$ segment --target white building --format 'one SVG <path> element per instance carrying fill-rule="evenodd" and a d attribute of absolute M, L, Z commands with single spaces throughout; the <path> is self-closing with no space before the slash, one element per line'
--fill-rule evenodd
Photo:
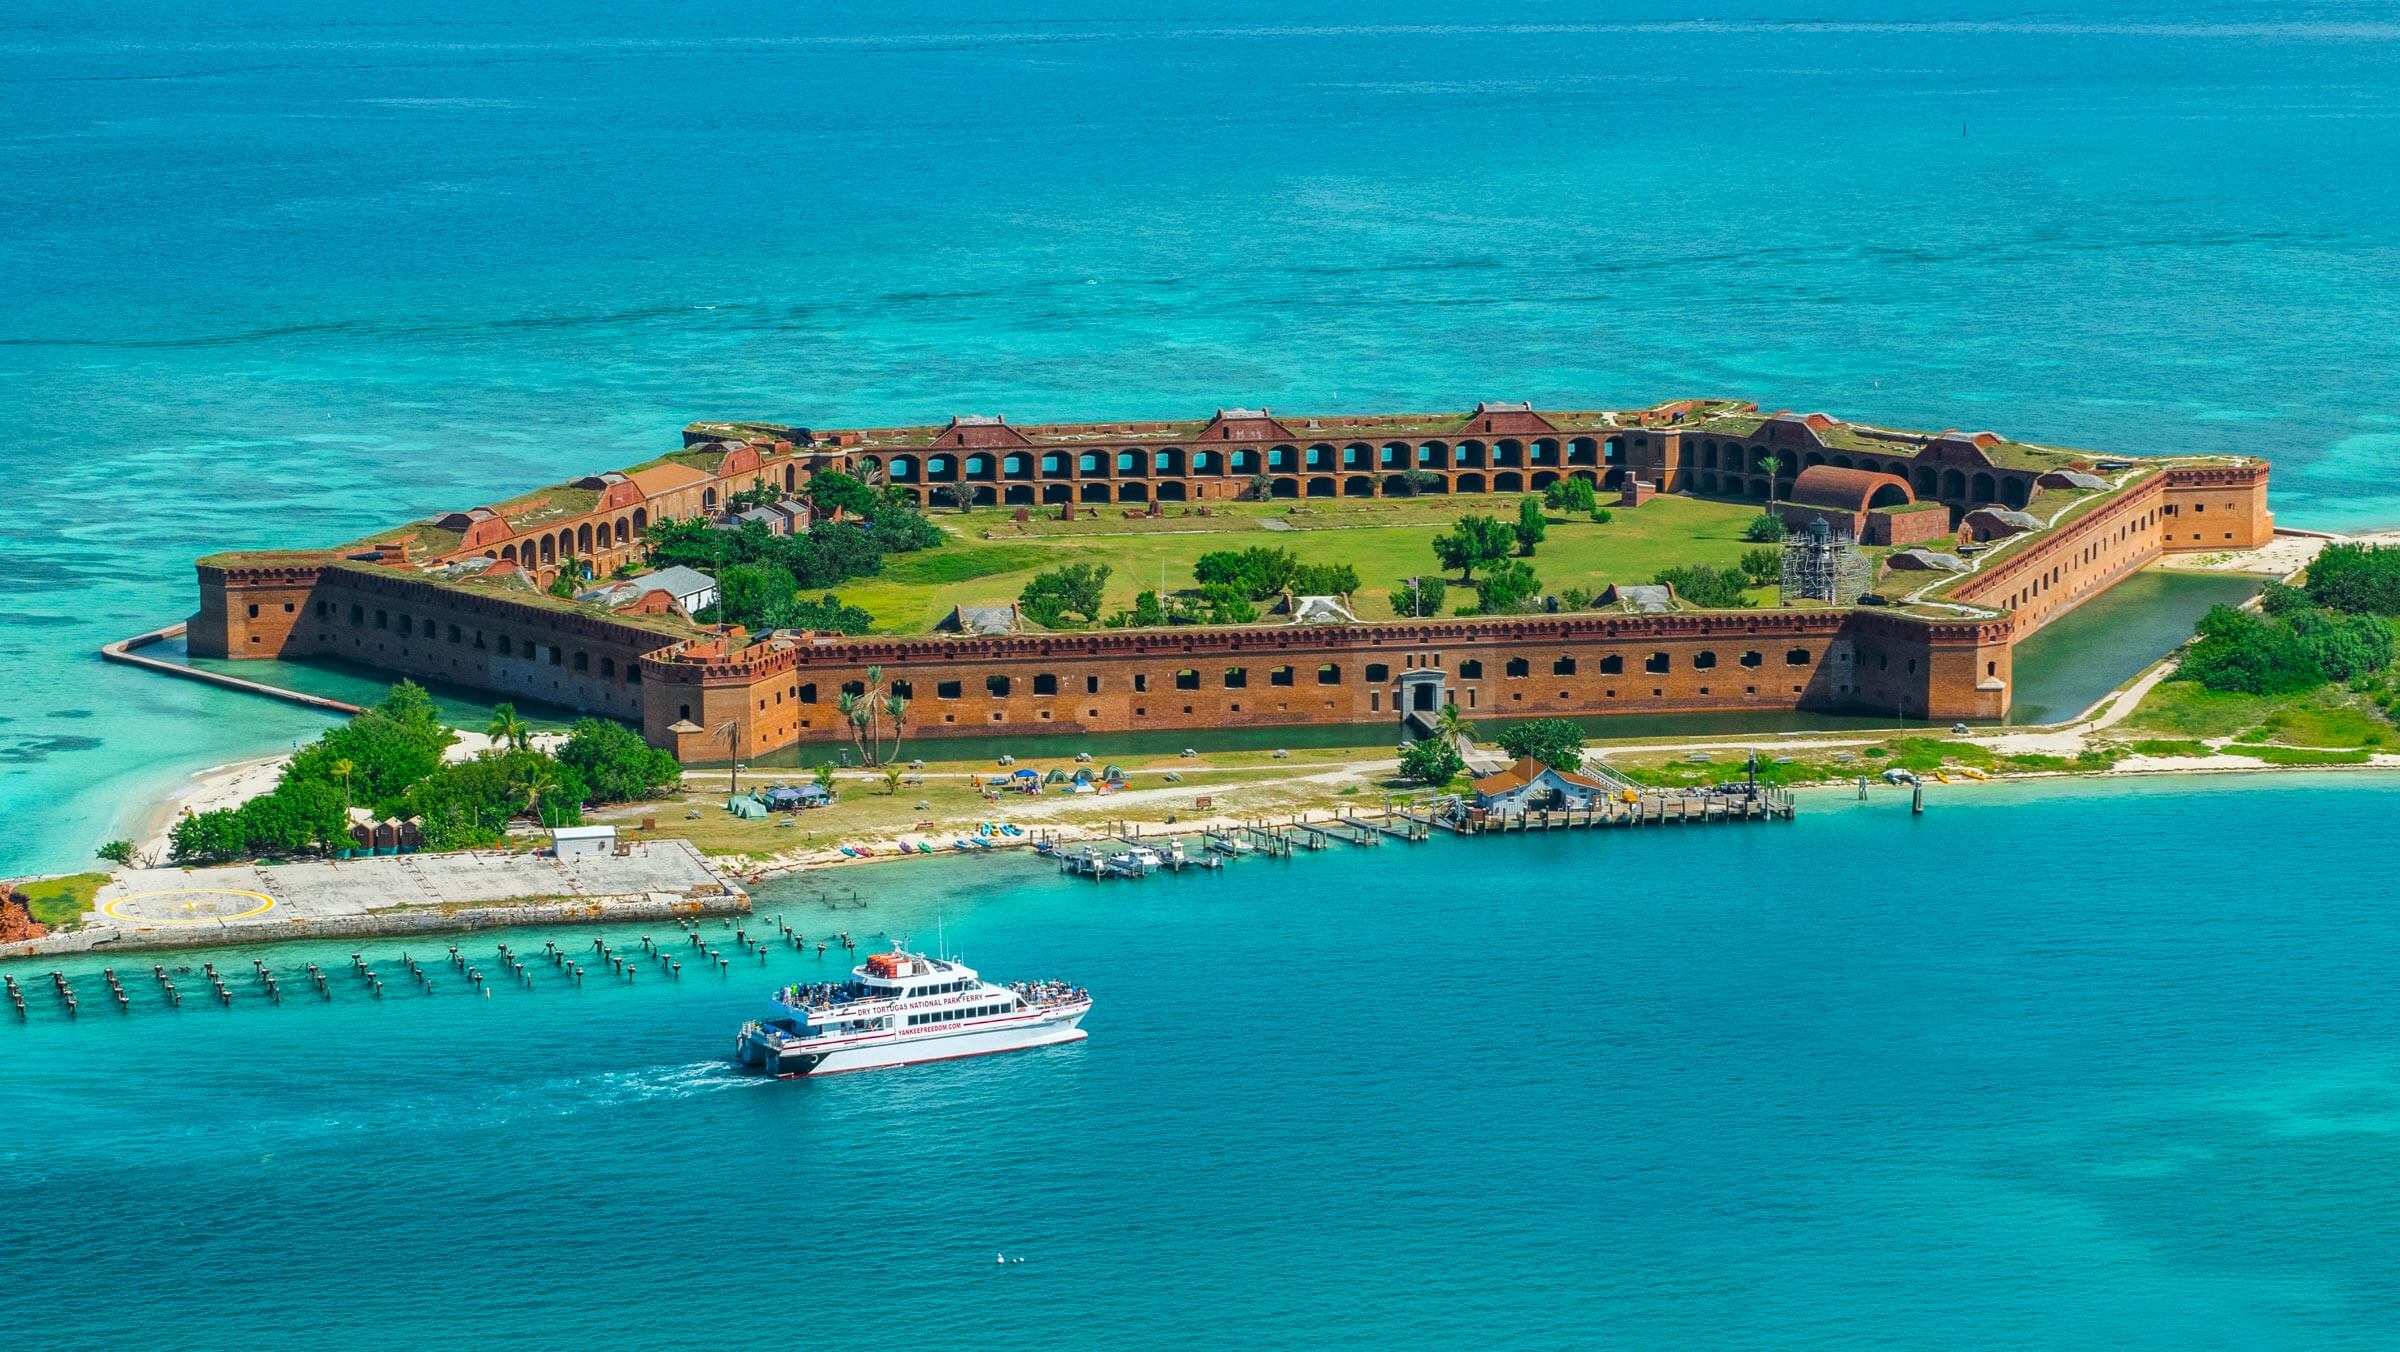
<path fill-rule="evenodd" d="M 616 828 L 612 825 L 553 827 L 551 834 L 553 852 L 560 859 L 605 856 L 613 852 L 616 839 Z"/>

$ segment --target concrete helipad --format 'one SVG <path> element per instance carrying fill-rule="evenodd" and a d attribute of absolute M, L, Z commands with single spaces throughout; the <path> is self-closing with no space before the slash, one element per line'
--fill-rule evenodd
<path fill-rule="evenodd" d="M 568 860 L 494 851 L 196 869 L 158 868 L 122 871 L 101 888 L 82 928 L 28 944 L 28 951 L 67 951 L 112 945 L 181 946 L 262 938 L 469 928 L 492 925 L 742 909 L 747 898 L 686 841 L 633 842 L 627 852 Z"/>
<path fill-rule="evenodd" d="M 99 913 L 107 918 L 135 925 L 168 925 L 199 924 L 243 919 L 265 913 L 278 905 L 273 898 L 261 892 L 223 887 L 178 886 L 142 891 L 130 891 L 99 903 Z"/>

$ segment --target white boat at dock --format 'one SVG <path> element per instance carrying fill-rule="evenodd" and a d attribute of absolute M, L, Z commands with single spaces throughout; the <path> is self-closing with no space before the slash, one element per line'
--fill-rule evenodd
<path fill-rule="evenodd" d="M 1092 1005 L 1087 991 L 1059 982 L 988 983 L 959 962 L 908 952 L 897 942 L 891 952 L 871 954 L 847 982 L 793 985 L 776 992 L 772 1016 L 746 1024 L 737 1038 L 736 1057 L 743 1065 L 783 1078 L 906 1065 L 1079 1041 L 1088 1035 L 1078 1025 Z"/>

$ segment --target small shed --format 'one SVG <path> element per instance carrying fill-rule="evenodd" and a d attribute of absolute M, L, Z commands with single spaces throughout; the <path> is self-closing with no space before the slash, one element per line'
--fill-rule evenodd
<path fill-rule="evenodd" d="M 552 828 L 551 835 L 553 854 L 562 859 L 605 856 L 612 852 L 616 841 L 616 827 L 612 825 L 588 825 Z"/>

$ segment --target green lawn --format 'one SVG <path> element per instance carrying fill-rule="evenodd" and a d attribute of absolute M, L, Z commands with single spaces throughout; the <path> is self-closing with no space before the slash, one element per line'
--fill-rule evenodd
<path fill-rule="evenodd" d="M 894 559 L 883 576 L 846 583 L 836 590 L 843 600 L 869 610 L 880 632 L 921 632 L 958 605 L 1012 602 L 1034 572 L 1078 560 L 1109 565 L 1108 608 L 1129 605 L 1136 592 L 1164 584 L 1169 591 L 1192 586 L 1192 564 L 1205 552 L 1262 545 L 1288 548 L 1304 562 L 1347 563 L 1357 568 L 1365 588 L 1354 601 L 1362 619 L 1390 619 L 1389 596 L 1397 579 L 1436 571 L 1430 541 L 1468 511 L 1511 518 L 1519 495 L 1367 503 L 1313 502 L 1297 513 L 1290 503 L 1211 505 L 1211 516 L 1125 521 L 1121 508 L 1102 508 L 1101 519 L 1034 523 L 1024 532 L 1002 512 L 987 508 L 964 517 L 938 511 L 933 518 L 953 530 L 989 531 L 995 539 L 963 539 L 933 551 Z M 1576 585 L 1595 591 L 1610 583 L 1646 583 L 1660 569 L 1682 563 L 1731 564 L 1750 547 L 1740 536 L 1757 506 L 1662 495 L 1637 509 L 1615 508 L 1608 524 L 1554 517 L 1531 563 L 1548 592 Z M 1472 595 L 1453 588 L 1449 610 L 1472 603 Z M 1772 589 L 1752 593 L 1771 603 Z"/>
<path fill-rule="evenodd" d="M 55 929 L 73 925 L 79 916 L 90 909 L 99 887 L 106 883 L 109 875 L 95 872 L 84 873 L 20 884 L 16 889 L 25 900 L 33 919 Z"/>
<path fill-rule="evenodd" d="M 2290 696 L 2274 697 L 2212 691 L 2190 681 L 2166 681 L 2155 687 L 2118 731 L 2124 734 L 2171 739 L 2237 738 L 2247 744 L 2278 744 L 2290 747 L 2400 749 L 2400 730 L 2366 699 L 2336 684 Z"/>

